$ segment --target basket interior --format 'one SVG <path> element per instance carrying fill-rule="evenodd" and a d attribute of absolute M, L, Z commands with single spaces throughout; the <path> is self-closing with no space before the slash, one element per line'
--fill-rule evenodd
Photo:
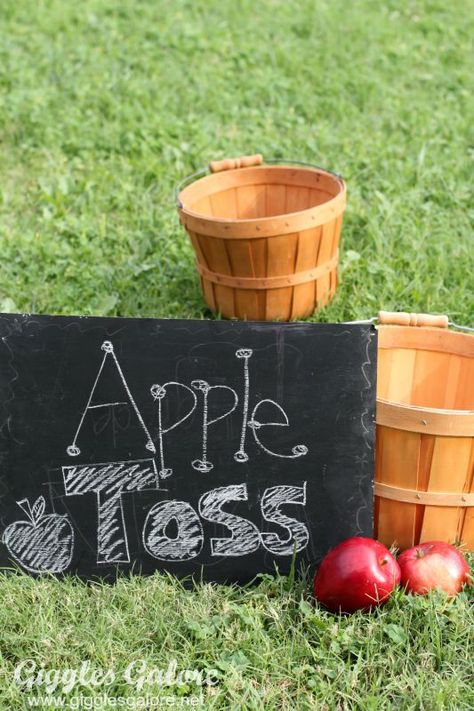
<path fill-rule="evenodd" d="M 238 220 L 263 218 L 293 213 L 312 208 L 327 202 L 343 190 L 343 184 L 337 177 L 331 174 L 311 169 L 297 169 L 275 166 L 261 166 L 263 167 L 237 170 L 214 174 L 197 181 L 183 190 L 179 196 L 185 208 L 204 217 Z"/>
<path fill-rule="evenodd" d="M 379 348 L 378 363 L 377 396 L 385 400 L 410 405 L 451 410 L 474 410 L 474 357 L 454 353 L 412 348 Z"/>

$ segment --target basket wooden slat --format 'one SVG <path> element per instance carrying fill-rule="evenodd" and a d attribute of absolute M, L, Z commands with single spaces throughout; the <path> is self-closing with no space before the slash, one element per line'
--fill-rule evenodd
<path fill-rule="evenodd" d="M 470 550 L 474 550 L 474 506 L 465 510 L 462 525 L 462 537 L 465 544 Z M 471 452 L 471 460 L 469 466 L 470 470 L 474 472 L 474 445 Z M 474 494 L 474 475 L 471 480 L 471 484 L 468 490 L 469 493 Z"/>
<path fill-rule="evenodd" d="M 298 233 L 298 240 L 295 267 L 295 272 L 301 272 L 311 268 L 317 264 L 317 260 L 321 236 L 321 228 L 317 227 L 304 231 Z M 311 313 L 314 309 L 315 297 L 315 282 L 308 282 L 294 286 L 291 318 L 296 318 L 298 314 L 306 315 Z"/>
<path fill-rule="evenodd" d="M 471 438 L 443 437 L 438 436 L 435 441 L 431 463 L 430 473 L 427 490 L 435 492 L 459 492 L 464 490 L 469 474 L 468 470 L 472 445 Z M 440 508 L 426 505 L 420 533 L 421 540 L 442 540 L 447 537 L 453 540 L 462 539 L 462 527 L 464 516 L 463 508 L 443 506 L 440 515 Z"/>

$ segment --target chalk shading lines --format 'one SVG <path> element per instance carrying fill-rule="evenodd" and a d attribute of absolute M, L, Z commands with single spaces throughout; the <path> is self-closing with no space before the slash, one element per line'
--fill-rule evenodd
<path fill-rule="evenodd" d="M 12 558 L 29 572 L 37 574 L 52 573 L 57 574 L 66 570 L 71 563 L 74 547 L 74 530 L 68 517 L 57 513 L 45 514 L 46 504 L 44 497 L 40 496 L 32 506 L 26 498 L 16 502 L 26 515 L 27 519 L 16 521 L 7 526 L 3 533 L 2 540 Z"/>

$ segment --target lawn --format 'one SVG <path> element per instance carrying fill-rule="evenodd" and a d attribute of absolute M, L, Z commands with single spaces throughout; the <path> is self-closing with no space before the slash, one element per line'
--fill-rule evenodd
<path fill-rule="evenodd" d="M 261 151 L 265 157 L 310 161 L 343 174 L 348 186 L 348 205 L 342 233 L 341 282 L 334 302 L 312 320 L 337 321 L 372 317 L 380 308 L 447 313 L 458 323 L 474 326 L 472 195 L 473 144 L 472 47 L 474 16 L 472 0 L 357 1 L 339 0 L 172 0 L 84 0 L 80 4 L 49 0 L 2 0 L 0 11 L 0 310 L 45 313 L 210 318 L 201 296 L 191 247 L 177 220 L 172 191 L 177 182 L 212 159 Z M 125 580 L 114 586 L 84 586 L 76 581 L 33 580 L 21 575 L 0 579 L 0 709 L 28 709 L 28 696 L 12 679 L 16 663 L 29 658 L 48 669 L 75 669 L 84 661 L 117 672 L 108 694 L 137 697 L 137 690 L 123 681 L 123 671 L 131 661 L 165 669 L 174 658 L 179 668 L 213 670 L 215 684 L 204 688 L 204 706 L 213 709 L 454 709 L 474 709 L 473 593 L 469 590 L 450 602 L 436 594 L 417 600 L 399 595 L 374 615 L 337 618 L 310 604 L 308 581 L 265 578 L 249 589 L 202 586 L 191 592 L 165 576 Z M 184 683 L 171 689 L 179 709 L 200 688 Z M 151 684 L 143 690 L 156 695 L 160 686 Z M 96 692 L 87 684 L 79 689 L 86 696 Z"/>

